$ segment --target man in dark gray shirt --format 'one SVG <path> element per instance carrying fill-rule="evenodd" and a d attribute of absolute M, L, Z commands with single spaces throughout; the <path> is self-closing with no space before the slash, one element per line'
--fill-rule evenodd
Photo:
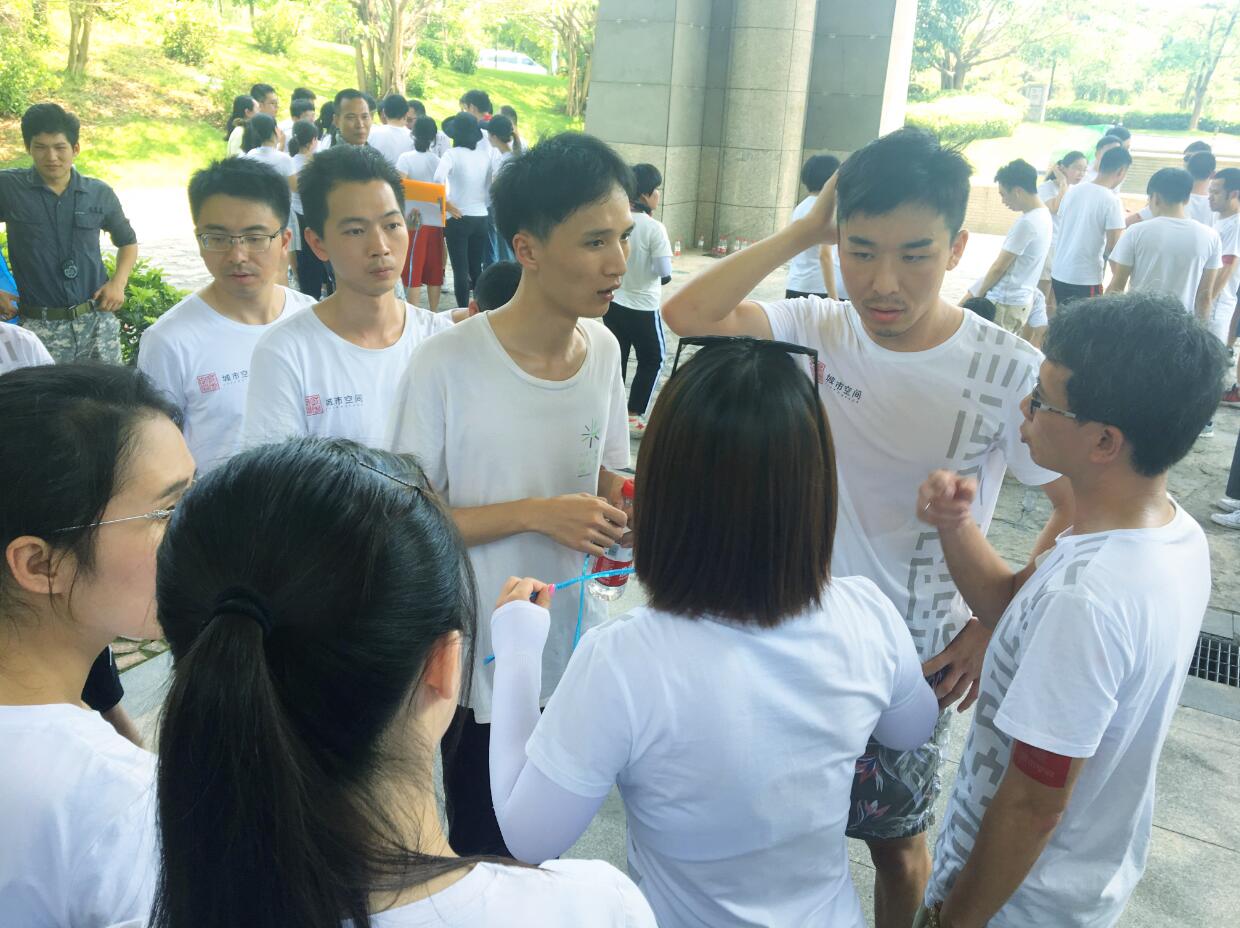
<path fill-rule="evenodd" d="M 21 118 L 23 142 L 34 163 L 31 167 L 0 171 L 0 220 L 7 224 L 10 262 L 20 295 L 20 307 L 11 294 L 0 291 L 0 318 L 10 318 L 20 310 L 24 325 L 39 336 L 57 362 L 91 359 L 120 363 L 119 321 L 114 314 L 124 302 L 126 283 L 137 259 L 136 237 L 113 190 L 103 181 L 82 176 L 72 166 L 79 149 L 79 119 L 54 103 L 32 105 Z M 100 230 L 106 230 L 118 249 L 115 274 L 108 280 L 100 249 Z"/>

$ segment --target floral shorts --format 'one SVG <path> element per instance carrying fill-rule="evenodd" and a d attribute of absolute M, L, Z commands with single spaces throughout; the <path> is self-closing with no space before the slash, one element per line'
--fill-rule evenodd
<path fill-rule="evenodd" d="M 920 747 L 908 752 L 896 752 L 871 740 L 862 756 L 858 759 L 852 789 L 849 819 L 846 831 L 848 837 L 871 840 L 890 840 L 911 837 L 927 831 L 933 822 L 933 806 L 941 789 L 940 768 L 954 710 L 950 708 L 941 713 L 931 739 Z"/>

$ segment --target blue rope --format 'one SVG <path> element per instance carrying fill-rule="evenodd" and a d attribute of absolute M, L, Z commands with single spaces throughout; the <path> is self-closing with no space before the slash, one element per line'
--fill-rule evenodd
<path fill-rule="evenodd" d="M 553 585 L 558 590 L 577 584 L 581 584 L 578 613 L 573 643 L 573 650 L 578 645 L 582 631 L 586 584 L 588 580 L 610 577 L 631 575 L 634 571 L 633 567 L 615 569 L 593 573 L 589 573 L 589 562 L 591 555 L 586 554 L 583 568 L 583 573 L 579 576 Z M 484 658 L 484 665 L 492 663 L 495 659 L 494 653 Z"/>

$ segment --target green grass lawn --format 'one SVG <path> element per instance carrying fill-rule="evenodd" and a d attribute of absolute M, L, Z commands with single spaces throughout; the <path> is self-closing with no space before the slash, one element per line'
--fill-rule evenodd
<path fill-rule="evenodd" d="M 159 43 L 159 24 L 136 22 L 130 25 L 105 22 L 93 36 L 87 80 L 55 88 L 49 98 L 78 113 L 83 122 L 82 151 L 76 164 L 83 173 L 100 177 L 120 188 L 183 185 L 192 171 L 223 154 L 225 141 L 213 88 L 230 75 L 239 75 L 246 84 L 265 82 L 277 87 L 285 113 L 292 88 L 305 85 L 318 93 L 320 103 L 357 82 L 353 47 L 300 36 L 286 56 L 272 56 L 258 49 L 244 25 L 233 25 L 222 31 L 211 62 L 199 70 L 165 58 Z M 562 111 L 566 82 L 560 78 L 485 70 L 467 76 L 442 67 L 431 74 L 425 99 L 429 114 L 439 119 L 457 112 L 459 95 L 476 86 L 489 92 L 496 108 L 507 103 L 518 110 L 522 135 L 529 140 L 580 126 L 580 120 L 570 120 Z M 17 119 L 0 119 L 0 168 L 27 164 Z M 63 67 L 67 23 L 52 18 L 60 40 L 45 52 L 46 63 L 55 70 Z"/>

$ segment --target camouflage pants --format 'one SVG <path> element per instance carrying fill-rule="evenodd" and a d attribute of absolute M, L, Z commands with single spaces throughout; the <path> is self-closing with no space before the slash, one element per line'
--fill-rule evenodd
<path fill-rule="evenodd" d="M 112 312 L 94 311 L 73 320 L 46 321 L 38 318 L 24 317 L 21 324 L 39 337 L 57 363 L 92 360 L 115 364 L 121 364 L 120 329 L 119 318 Z"/>

